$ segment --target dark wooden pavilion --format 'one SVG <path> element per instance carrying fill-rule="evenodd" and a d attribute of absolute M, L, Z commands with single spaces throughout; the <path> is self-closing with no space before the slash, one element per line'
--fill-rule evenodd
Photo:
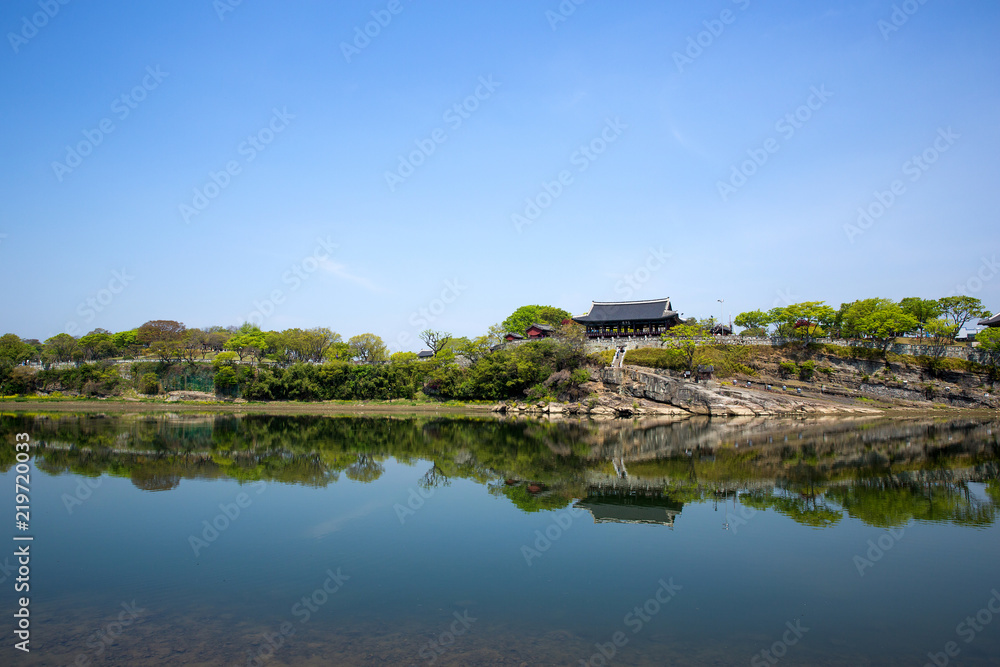
<path fill-rule="evenodd" d="M 573 321 L 585 326 L 588 338 L 643 337 L 651 337 L 658 336 L 681 322 L 679 314 L 672 310 L 669 298 L 651 300 L 615 302 L 593 302 L 590 311 L 585 315 L 574 317 Z"/>

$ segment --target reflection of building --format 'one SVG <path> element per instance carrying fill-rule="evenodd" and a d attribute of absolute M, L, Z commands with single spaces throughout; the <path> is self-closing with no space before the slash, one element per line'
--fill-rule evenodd
<path fill-rule="evenodd" d="M 575 503 L 575 507 L 587 510 L 592 514 L 596 523 L 661 524 L 673 529 L 675 517 L 681 512 L 683 504 L 661 495 L 645 495 L 636 493 L 606 492 L 592 488 L 587 497 Z"/>
<path fill-rule="evenodd" d="M 585 326 L 588 338 L 621 337 L 655 337 L 680 323 L 680 317 L 671 307 L 669 298 L 655 300 L 620 302 L 593 302 L 591 309 L 587 314 L 573 318 L 574 321 Z"/>

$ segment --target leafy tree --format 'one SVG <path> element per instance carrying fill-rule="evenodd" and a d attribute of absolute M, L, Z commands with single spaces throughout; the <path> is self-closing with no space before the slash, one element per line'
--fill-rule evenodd
<path fill-rule="evenodd" d="M 150 372 L 145 374 L 141 377 L 139 391 L 143 394 L 158 394 L 160 389 L 159 384 L 159 379 L 155 373 Z"/>
<path fill-rule="evenodd" d="M 325 354 L 325 359 L 332 361 L 341 361 L 345 362 L 350 360 L 353 354 L 351 345 L 345 342 L 339 341 L 332 344 L 327 350 Z"/>
<path fill-rule="evenodd" d="M 388 349 L 383 340 L 377 335 L 370 333 L 366 333 L 351 337 L 348 341 L 352 354 L 352 358 L 363 364 L 380 364 L 385 362 L 388 357 Z"/>
<path fill-rule="evenodd" d="M 156 320 L 146 322 L 138 328 L 136 332 L 138 342 L 147 345 L 157 341 L 172 342 L 179 342 L 186 328 L 182 323 L 170 320 Z"/>
<path fill-rule="evenodd" d="M 671 328 L 665 333 L 660 336 L 666 346 L 678 352 L 682 358 L 686 369 L 690 371 L 694 369 L 696 362 L 701 355 L 699 347 L 694 339 L 705 335 L 704 330 L 700 327 L 687 324 L 680 324 Z"/>
<path fill-rule="evenodd" d="M 419 337 L 435 356 L 445 347 L 451 339 L 451 333 L 428 329 L 420 332 Z"/>
<path fill-rule="evenodd" d="M 942 314 L 941 306 L 938 301 L 913 297 L 910 297 L 900 300 L 899 305 L 902 310 L 916 319 L 919 325 L 920 337 L 923 337 L 925 326 L 928 322 L 937 318 Z"/>
<path fill-rule="evenodd" d="M 890 304 L 884 307 L 875 310 L 864 317 L 858 324 L 858 329 L 863 336 L 874 341 L 885 355 L 889 346 L 894 343 L 896 338 L 914 329 L 918 326 L 917 320 L 912 316 L 907 314 L 896 304 Z"/>
<path fill-rule="evenodd" d="M 225 343 L 225 349 L 236 352 L 241 362 L 248 356 L 254 358 L 259 363 L 268 351 L 268 342 L 267 335 L 258 328 L 256 330 L 252 330 L 234 335 Z"/>
<path fill-rule="evenodd" d="M 767 316 L 770 322 L 778 324 L 779 332 L 785 335 L 800 337 L 808 344 L 816 334 L 821 326 L 828 326 L 835 320 L 837 313 L 833 308 L 820 301 L 815 302 L 804 302 L 783 307 L 777 307 L 768 312 Z"/>
<path fill-rule="evenodd" d="M 113 337 L 111 333 L 103 329 L 97 329 L 78 339 L 77 344 L 79 349 L 83 354 L 85 360 L 93 360 L 113 357 L 117 352 L 117 348 L 114 343 Z"/>
<path fill-rule="evenodd" d="M 995 378 L 997 375 L 998 366 L 1000 366 L 1000 327 L 990 327 L 981 332 L 976 335 L 977 346 L 984 357 L 986 362 L 991 367 L 991 375 Z"/>
<path fill-rule="evenodd" d="M 23 342 L 16 334 L 5 334 L 0 339 L 0 364 L 6 364 L 10 366 L 18 365 L 32 357 L 33 351 L 32 347 Z"/>
<path fill-rule="evenodd" d="M 216 392 L 220 394 L 227 395 L 237 386 L 238 382 L 237 374 L 233 367 L 227 365 L 219 369 L 213 378 Z"/>
<path fill-rule="evenodd" d="M 563 320 L 571 318 L 570 312 L 552 306 L 528 305 L 517 308 L 501 325 L 505 332 L 515 333 L 523 335 L 526 329 L 533 323 L 546 324 L 559 327 Z"/>
<path fill-rule="evenodd" d="M 878 310 L 895 305 L 891 300 L 882 298 L 871 298 L 842 304 L 834 322 L 840 327 L 842 335 L 847 338 L 859 338 L 864 336 L 860 323 L 865 318 Z"/>
<path fill-rule="evenodd" d="M 64 362 L 72 360 L 73 353 L 77 348 L 77 340 L 72 336 L 65 333 L 60 333 L 46 340 L 44 344 L 43 359 L 46 363 L 57 362 Z"/>
<path fill-rule="evenodd" d="M 765 336 L 767 332 L 767 328 L 771 323 L 769 315 L 761 310 L 756 310 L 740 313 L 734 320 L 734 324 L 745 329 L 740 335 Z"/>
<path fill-rule="evenodd" d="M 418 357 L 416 353 L 404 351 L 400 351 L 390 355 L 390 364 L 408 364 L 417 361 Z"/>
<path fill-rule="evenodd" d="M 213 367 L 218 370 L 226 366 L 235 366 L 237 358 L 237 353 L 233 351 L 224 351 L 217 354 L 214 358 L 212 362 Z"/>
<path fill-rule="evenodd" d="M 141 345 L 138 340 L 137 329 L 113 333 L 112 336 L 112 341 L 117 349 L 117 353 L 126 358 L 135 358 L 139 351 Z"/>
<path fill-rule="evenodd" d="M 984 308 L 980 299 L 966 296 L 952 296 L 939 299 L 938 303 L 942 314 L 953 322 L 956 327 L 956 331 L 960 330 L 970 319 L 988 317 L 992 314 Z"/>

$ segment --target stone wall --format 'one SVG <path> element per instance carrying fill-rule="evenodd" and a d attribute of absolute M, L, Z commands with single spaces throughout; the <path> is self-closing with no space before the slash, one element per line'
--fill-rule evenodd
<path fill-rule="evenodd" d="M 588 354 L 607 350 L 614 350 L 624 345 L 628 350 L 642 348 L 661 348 L 668 347 L 657 337 L 623 337 L 617 338 L 589 339 L 584 346 Z M 700 345 L 714 345 L 718 344 L 750 346 L 775 346 L 791 342 L 789 339 L 762 337 L 719 336 L 693 339 Z M 944 356 L 984 363 L 986 360 L 976 348 L 966 345 L 953 345 L 945 348 Z M 932 347 L 924 345 L 895 344 L 888 348 L 890 352 L 901 355 L 919 356 L 932 354 Z M 823 338 L 815 340 L 816 343 L 831 344 L 847 347 L 855 347 L 875 348 L 875 345 L 866 341 Z"/>

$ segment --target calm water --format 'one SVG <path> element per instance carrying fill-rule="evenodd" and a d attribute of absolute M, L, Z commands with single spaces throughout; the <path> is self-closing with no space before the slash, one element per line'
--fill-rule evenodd
<path fill-rule="evenodd" d="M 14 433 L 28 432 L 34 443 L 31 482 L 31 654 L 12 650 L 13 556 L 0 557 L 5 618 L 3 664 L 380 665 L 846 665 L 926 663 L 980 665 L 1000 663 L 1000 613 L 998 424 L 979 421 L 688 421 L 677 423 L 540 423 L 477 419 L 160 415 L 122 416 L 0 416 L 0 483 L 8 525 L 14 526 Z"/>

